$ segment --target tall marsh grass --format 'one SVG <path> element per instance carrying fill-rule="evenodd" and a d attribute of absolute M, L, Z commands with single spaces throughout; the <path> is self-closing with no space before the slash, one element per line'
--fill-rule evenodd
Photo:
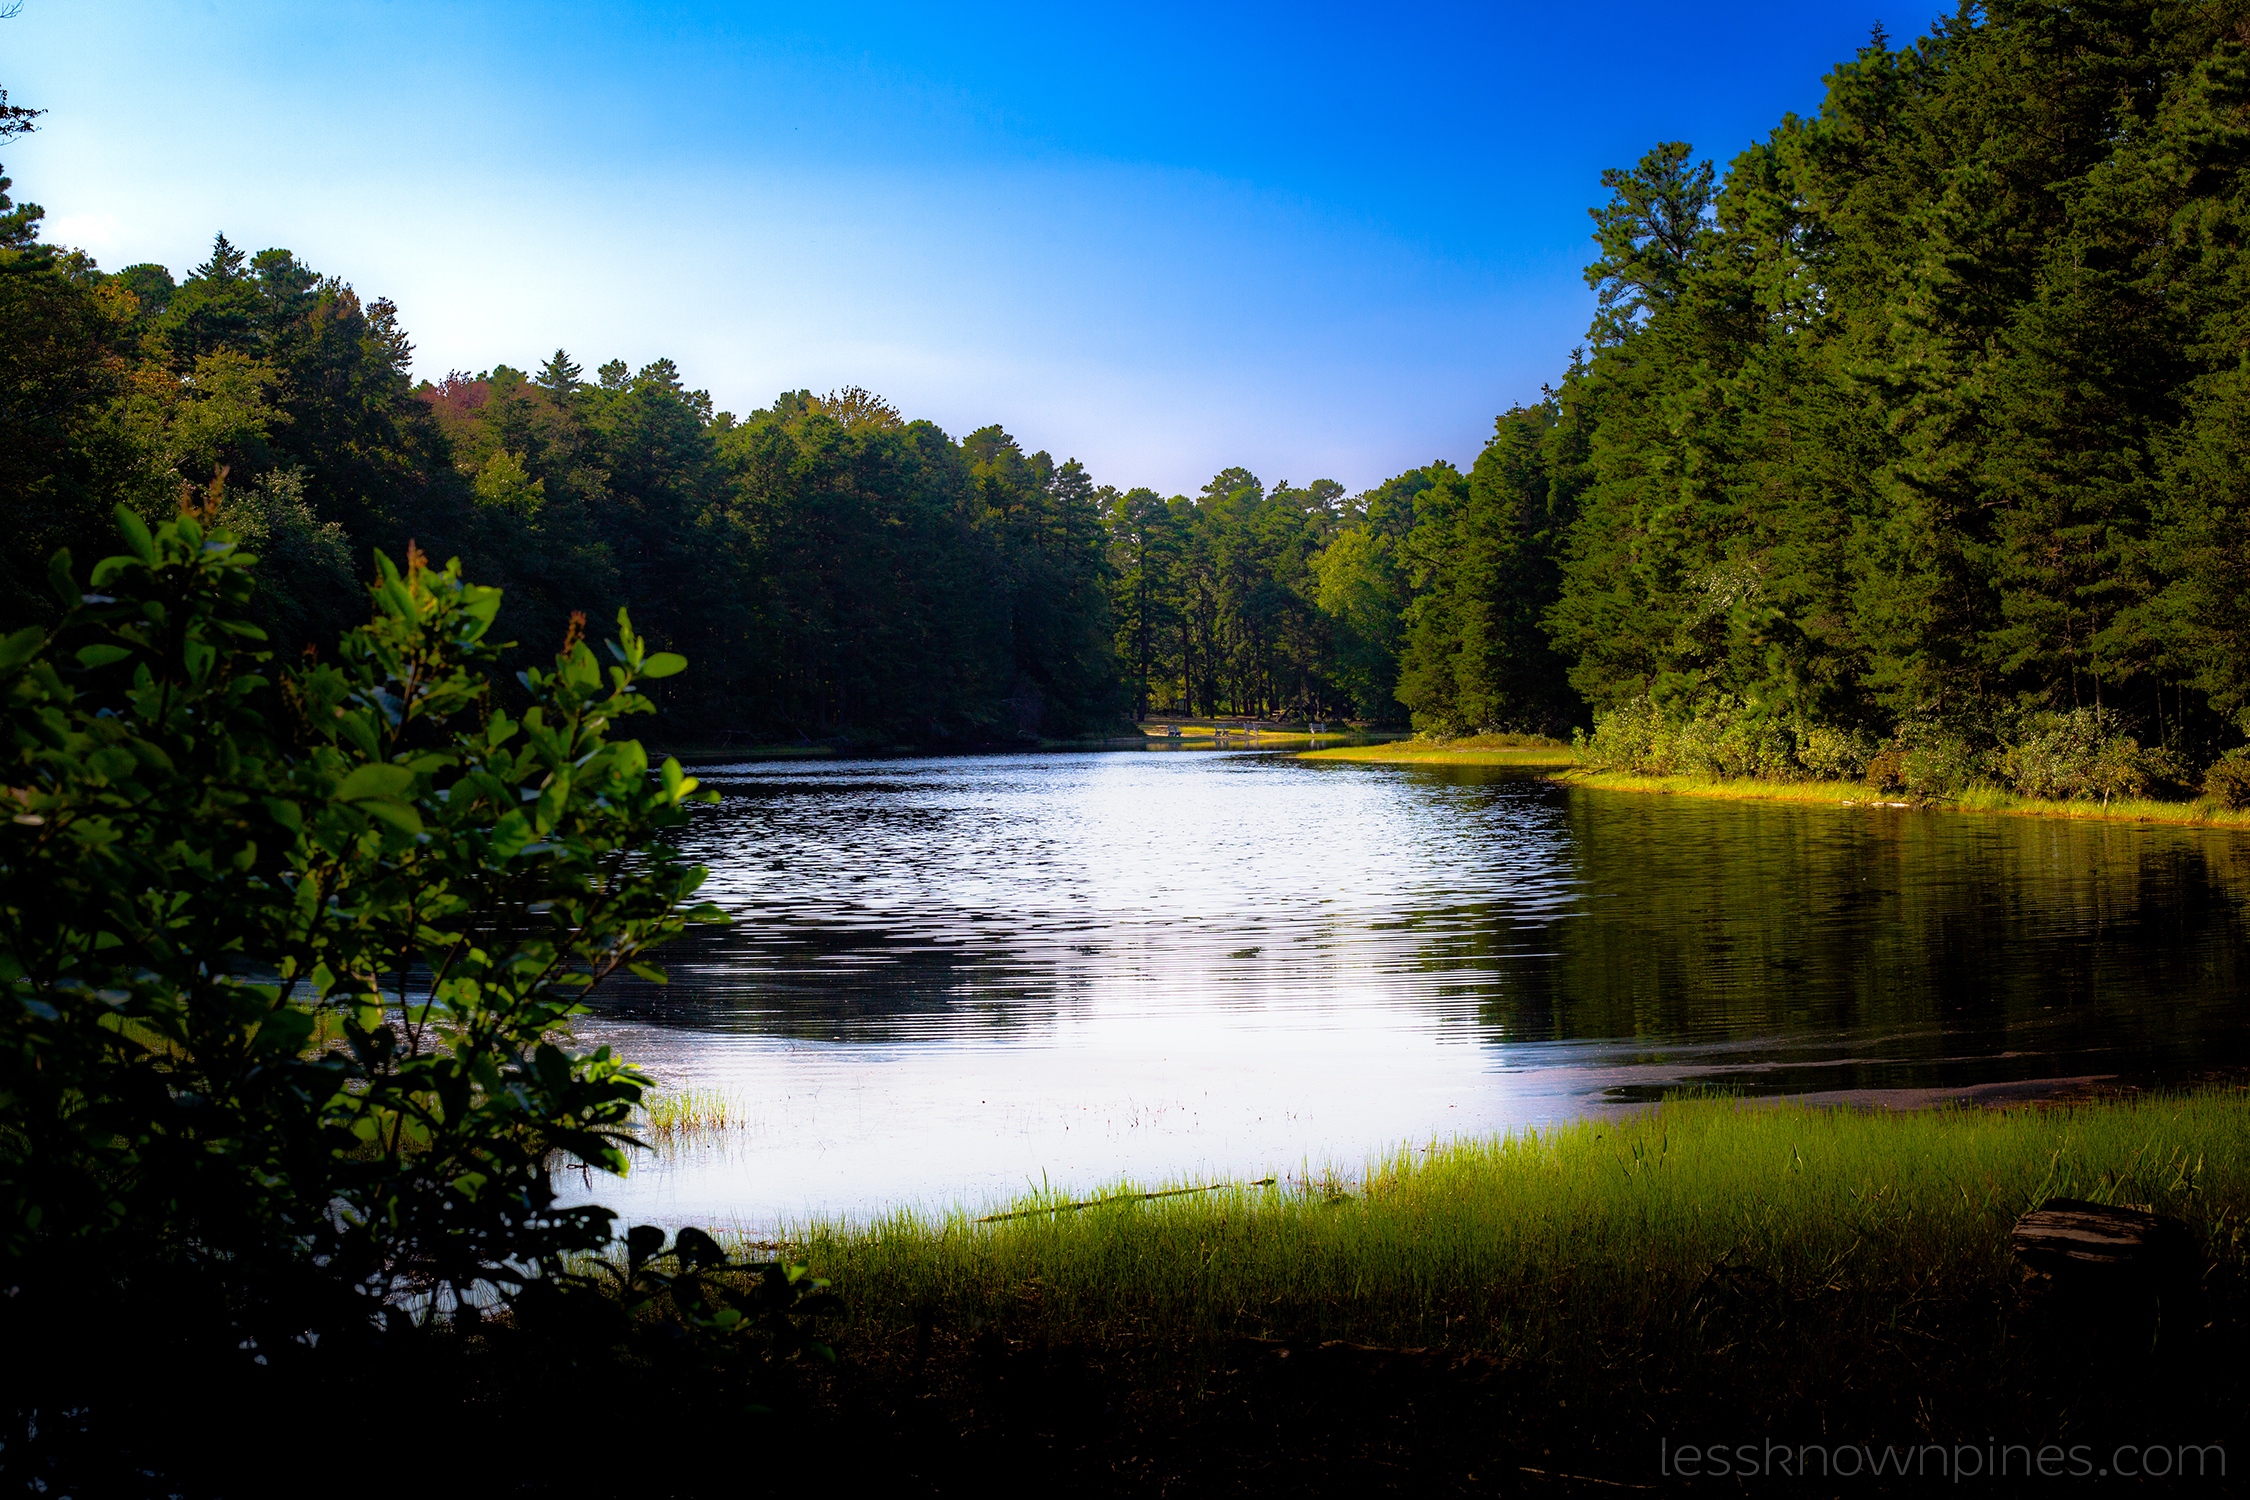
<path fill-rule="evenodd" d="M 637 1136 L 651 1145 L 681 1145 L 752 1127 L 753 1121 L 743 1100 L 721 1090 L 704 1088 L 654 1090 L 643 1096 L 634 1127 Z"/>
<path fill-rule="evenodd" d="M 856 1320 L 873 1333 L 922 1320 L 967 1327 L 996 1321 L 1022 1336 L 1161 1340 L 1172 1348 L 1246 1336 L 1479 1349 L 1514 1358 L 1625 1360 L 1651 1343 L 1703 1346 L 1726 1337 L 1746 1298 L 1778 1316 L 1817 1306 L 1819 1324 L 1899 1331 L 1973 1303 L 1989 1313 L 2018 1283 L 2006 1240 L 2014 1219 L 2050 1195 L 2137 1204 L 2189 1219 L 2214 1262 L 2241 1269 L 2250 1213 L 2250 1106 L 2240 1091 L 2218 1089 L 2172 1097 L 2017 1110 L 1883 1113 L 1682 1099 L 1637 1116 L 1434 1146 L 1371 1162 L 1355 1181 L 1243 1187 L 1061 1211 L 1062 1201 L 1023 1200 L 1012 1210 L 1055 1209 L 990 1223 L 970 1215 L 899 1213 L 869 1225 L 812 1224 L 792 1250 L 847 1292 Z"/>

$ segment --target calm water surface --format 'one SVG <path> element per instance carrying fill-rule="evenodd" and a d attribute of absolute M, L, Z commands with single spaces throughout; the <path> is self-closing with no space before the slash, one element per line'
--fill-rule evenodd
<path fill-rule="evenodd" d="M 1120 1179 L 1239 1179 L 1361 1160 L 1403 1144 L 1630 1107 L 1685 1084 L 1893 1103 L 2040 1091 L 2063 1079 L 2179 1080 L 2250 1059 L 2250 1010 L 2240 998 L 2250 900 L 2250 837 L 2228 832 L 1873 809 L 1745 804 L 1563 788 L 1503 770 L 1304 762 L 1268 754 L 1129 752 L 725 767 L 699 773 L 725 800 L 699 810 L 686 844 L 714 872 L 706 892 L 737 919 L 668 950 L 672 985 L 608 988 L 584 1039 L 613 1045 L 666 1083 L 735 1095 L 747 1125 L 577 1190 L 637 1220 L 772 1226 L 810 1214 L 996 1202 L 1039 1182 L 1089 1190 Z"/>

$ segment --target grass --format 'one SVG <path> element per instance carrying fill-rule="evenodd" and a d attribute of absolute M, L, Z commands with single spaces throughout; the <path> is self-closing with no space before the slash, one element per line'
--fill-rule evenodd
<path fill-rule="evenodd" d="M 643 1095 L 633 1132 L 650 1145 L 677 1146 L 708 1139 L 730 1131 L 750 1128 L 753 1122 L 741 1099 L 718 1089 L 688 1088 L 651 1091 Z"/>
<path fill-rule="evenodd" d="M 731 1496 L 751 1473 L 769 1486 L 980 1496 L 1025 1481 L 1084 1495 L 1599 1495 L 1670 1488 L 1681 1444 L 1925 1452 L 1915 1473 L 1851 1483 L 1775 1470 L 1710 1488 L 1770 1495 L 1923 1494 L 1947 1478 L 1927 1457 L 2047 1445 L 2106 1460 L 2118 1445 L 2227 1445 L 2228 1479 L 2189 1484 L 2198 1494 L 2239 1492 L 2250 1370 L 2238 1356 L 2250 1311 L 2250 1093 L 2214 1086 L 2195 1092 L 1981 1112 L 1868 1113 L 1695 1097 L 1632 1116 L 1401 1151 L 1355 1172 L 1122 1201 L 1029 1197 L 996 1221 L 979 1209 L 801 1226 L 784 1253 L 831 1279 L 849 1307 L 834 1337 L 838 1363 L 724 1371 L 659 1338 L 631 1354 L 503 1319 L 389 1339 L 278 1375 L 244 1363 L 168 1383 L 119 1426 L 149 1454 L 202 1460 L 210 1494 L 239 1489 L 240 1442 L 227 1414 L 248 1410 L 367 1411 L 403 1390 L 442 1393 L 412 1458 L 462 1492 Z M 2147 1205 L 2192 1226 L 2192 1273 L 2181 1285 L 2077 1291 L 2028 1281 L 2007 1248 L 2012 1220 L 2050 1194 Z M 334 1454 L 333 1424 L 284 1423 L 259 1452 L 308 1471 Z M 647 1414 L 648 1442 L 521 1442 L 566 1414 L 586 1431 L 617 1413 Z M 364 1476 L 388 1494 L 399 1471 L 376 1461 Z"/>
<path fill-rule="evenodd" d="M 1556 742 L 1521 736 L 1483 736 L 1446 742 L 1413 741 L 1306 751 L 1297 758 L 1379 763 L 1511 766 L 1550 772 L 1550 779 L 1588 788 L 1687 796 L 1705 799 L 1835 805 L 1930 808 L 2031 817 L 2250 828 L 2250 809 L 2231 809 L 2212 797 L 2170 801 L 2149 798 L 2058 801 L 2027 797 L 1997 786 L 1979 786 L 1956 797 L 1912 799 L 1901 793 L 1882 793 L 1861 782 L 1662 775 L 1595 769 L 1581 765 L 1574 749 Z"/>
<path fill-rule="evenodd" d="M 1501 765 L 1544 768 L 1576 765 L 1576 755 L 1568 744 L 1540 736 L 1493 734 L 1442 740 L 1411 739 L 1376 745 L 1360 745 L 1306 752 L 1298 758 L 1363 762 L 1474 765 Z"/>
<path fill-rule="evenodd" d="M 1957 797 L 1915 800 L 1901 794 L 1881 793 L 1863 783 L 1813 780 L 1788 782 L 1748 778 L 1716 778 L 1685 775 L 1661 776 L 1573 767 L 1553 779 L 1591 788 L 1691 796 L 1708 799 L 1933 808 L 2031 817 L 2220 826 L 2250 826 L 2250 809 L 2234 810 L 2211 798 L 2176 801 L 2118 798 L 2106 804 L 2096 801 L 2057 801 L 2026 797 L 1993 785 L 1974 788 Z"/>
<path fill-rule="evenodd" d="M 1654 1325 L 1692 1342 L 1706 1336 L 1680 1317 L 1719 1282 L 1756 1281 L 1774 1301 L 1825 1300 L 1832 1318 L 1867 1329 L 1892 1327 L 1940 1287 L 2004 1290 L 2011 1279 L 2006 1235 L 2015 1218 L 2050 1195 L 2143 1205 L 2196 1223 L 2211 1254 L 2239 1268 L 2250 1223 L 2250 1108 L 2240 1090 L 2215 1089 L 2176 1097 L 1990 1112 L 1875 1113 L 1683 1099 L 1635 1117 L 1434 1146 L 1373 1162 L 1354 1180 L 1319 1173 L 1285 1185 L 1241 1185 L 1150 1199 L 1113 1188 L 1092 1208 L 1033 1198 L 1008 1205 L 1008 1217 L 900 1213 L 864 1228 L 825 1222 L 805 1230 L 798 1252 L 843 1287 L 870 1332 L 934 1311 L 959 1322 L 1013 1320 L 1025 1334 L 1103 1338 L 1154 1336 L 1181 1348 L 1245 1337 L 1447 1347 L 1543 1361 L 1638 1343 Z"/>
<path fill-rule="evenodd" d="M 1685 1099 L 1639 1115 L 1399 1152 L 1347 1180 L 1315 1173 L 1294 1181 L 1071 1206 L 1059 1198 L 1021 1200 L 1000 1220 L 967 1211 L 806 1226 L 788 1249 L 834 1282 L 851 1306 L 835 1375 L 806 1397 L 806 1429 L 848 1434 L 868 1472 L 964 1492 L 1013 1464 L 1101 1493 L 1600 1493 L 1659 1482 L 1659 1444 L 1759 1441 L 1887 1444 L 2226 1442 L 2250 1396 L 2239 1358 L 2250 1244 L 2250 1099 L 2237 1087 L 2175 1095 L 1990 1112 L 1877 1113 Z M 2013 1220 L 2050 1195 L 2146 1205 L 2192 1225 L 2197 1277 L 2167 1291 L 2078 1294 L 2028 1281 L 2008 1249 Z M 1782 1481 L 1767 1493 L 1834 1492 Z"/>

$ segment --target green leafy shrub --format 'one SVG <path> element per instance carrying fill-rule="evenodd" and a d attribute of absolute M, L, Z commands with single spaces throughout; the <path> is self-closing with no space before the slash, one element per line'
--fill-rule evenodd
<path fill-rule="evenodd" d="M 2140 796 L 2161 785 L 2184 789 L 2186 777 L 2165 751 L 2145 749 L 2124 732 L 2116 714 L 2103 710 L 2029 714 L 1973 736 L 1934 721 L 1909 721 L 1880 744 L 1863 731 L 1816 724 L 1721 694 L 1690 711 L 1641 698 L 1596 715 L 1594 730 L 1573 740 L 1582 760 L 1592 767 L 1650 774 L 1793 781 L 1861 779 L 1883 792 L 1922 798 L 1953 798 L 1997 780 L 2023 795 L 2058 800 Z M 2222 783 L 2235 772 L 2213 769 Z"/>
<path fill-rule="evenodd" d="M 2204 773 L 2203 784 L 2204 794 L 2218 801 L 2231 810 L 2250 808 L 2250 752 L 2238 748 L 2212 764 Z"/>
<path fill-rule="evenodd" d="M 1804 728 L 1799 735 L 1797 761 L 1810 776 L 1823 780 L 1861 780 L 1878 753 L 1876 742 L 1866 732 L 1812 724 Z"/>
<path fill-rule="evenodd" d="M 2064 712 L 2042 712 L 2024 716 L 2003 745 L 1998 756 L 2000 778 L 2022 795 L 2057 800 L 2101 799 L 2142 795 L 2147 790 L 2157 769 L 2135 740 L 2123 733 L 2117 714 L 2107 709 L 2082 708 Z"/>
<path fill-rule="evenodd" d="M 1881 765 L 1886 779 L 1880 786 L 1918 798 L 1955 797 L 1987 779 L 1987 758 L 1967 737 L 1940 726 L 1923 723 L 1902 725 L 1890 745 L 1893 755 Z"/>
<path fill-rule="evenodd" d="M 1583 730 L 1574 731 L 1573 746 L 1583 761 L 1593 767 L 1659 773 L 1658 766 L 1667 764 L 1659 749 L 1670 745 L 1670 730 L 1665 718 L 1650 700 L 1642 696 L 1612 710 L 1597 712 L 1591 736 Z"/>
<path fill-rule="evenodd" d="M 1573 742 L 1587 764 L 1654 775 L 1682 774 L 1716 778 L 1800 779 L 1807 773 L 1800 758 L 1801 728 L 1792 718 L 1773 713 L 1730 694 L 1719 694 L 1692 710 L 1658 705 L 1643 697 L 1597 715 L 1592 736 L 1580 734 Z"/>
<path fill-rule="evenodd" d="M 1759 710 L 1731 695 L 1722 695 L 1676 722 L 1672 758 L 1679 768 L 1693 774 L 1723 778 L 1793 779 L 1801 772 L 1795 761 L 1794 738 L 1782 719 Z"/>
<path fill-rule="evenodd" d="M 620 1259 L 600 1260 L 534 1284 L 518 1304 L 519 1321 L 536 1337 L 567 1340 L 582 1349 L 627 1346 L 639 1359 L 694 1366 L 702 1377 L 730 1376 L 751 1389 L 768 1384 L 782 1362 L 802 1355 L 833 1363 L 835 1350 L 818 1336 L 811 1321 L 845 1311 L 843 1301 L 803 1265 L 781 1261 L 734 1261 L 708 1233 L 693 1227 L 681 1229 L 668 1250 L 663 1229 L 645 1224 L 628 1232 Z"/>
<path fill-rule="evenodd" d="M 647 950 L 717 910 L 687 905 L 704 876 L 663 841 L 700 793 L 671 760 L 653 775 L 639 742 L 608 738 L 616 721 L 649 708 L 639 684 L 685 665 L 646 648 L 622 613 L 606 668 L 574 625 L 552 667 L 518 674 L 529 706 L 511 718 L 489 684 L 498 595 L 410 552 L 404 571 L 379 556 L 371 622 L 347 635 L 335 657 L 275 670 L 247 616 L 254 561 L 204 513 L 149 528 L 121 509 L 129 554 L 106 559 L 82 589 L 64 552 L 49 570 L 62 618 L 0 641 L 6 817 L 0 826 L 0 1277 L 9 1348 L 85 1348 L 105 1368 L 117 1355 L 86 1332 L 89 1317 L 264 1358 L 393 1326 L 407 1309 L 509 1300 L 611 1240 L 607 1209 L 557 1207 L 549 1178 L 564 1157 L 622 1172 L 631 1111 L 646 1081 L 606 1050 L 569 1051 L 567 1029 L 588 988 L 621 967 L 655 978 Z"/>

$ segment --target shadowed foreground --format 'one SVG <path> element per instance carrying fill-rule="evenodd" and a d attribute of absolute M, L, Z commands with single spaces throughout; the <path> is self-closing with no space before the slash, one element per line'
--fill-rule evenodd
<path fill-rule="evenodd" d="M 179 1375 L 135 1424 L 134 1466 L 162 1463 L 185 1493 L 238 1492 L 247 1410 L 298 1414 L 262 1429 L 251 1449 L 324 1466 L 336 1434 L 309 1413 L 393 1410 L 405 1419 L 351 1484 L 391 1488 L 409 1464 L 505 1493 L 733 1494 L 754 1480 L 896 1484 L 962 1494 L 1028 1475 L 1098 1493 L 1575 1493 L 1674 1483 L 1681 1448 L 1756 1452 L 1756 1482 L 1772 1493 L 1826 1492 L 1819 1465 L 1907 1462 L 1919 1467 L 1869 1484 L 1907 1492 L 2017 1446 L 2015 1475 L 2047 1444 L 2069 1465 L 2106 1463 L 2119 1444 L 2158 1445 L 2200 1494 L 2238 1490 L 2239 1445 L 2250 1124 L 2240 1089 L 1991 1112 L 1857 1113 L 1682 1100 L 1637 1118 L 1444 1147 L 1373 1164 L 1364 1177 L 1143 1200 L 980 1223 L 967 1217 L 814 1228 L 788 1252 L 831 1279 L 850 1303 L 835 1367 L 790 1366 L 753 1391 L 669 1364 L 660 1339 L 606 1352 L 509 1325 L 415 1331 L 352 1356 Z M 2184 1259 L 2164 1274 L 2082 1286 L 2027 1276 L 2007 1244 L 2017 1216 L 2051 1196 L 2144 1206 L 2188 1225 Z"/>

